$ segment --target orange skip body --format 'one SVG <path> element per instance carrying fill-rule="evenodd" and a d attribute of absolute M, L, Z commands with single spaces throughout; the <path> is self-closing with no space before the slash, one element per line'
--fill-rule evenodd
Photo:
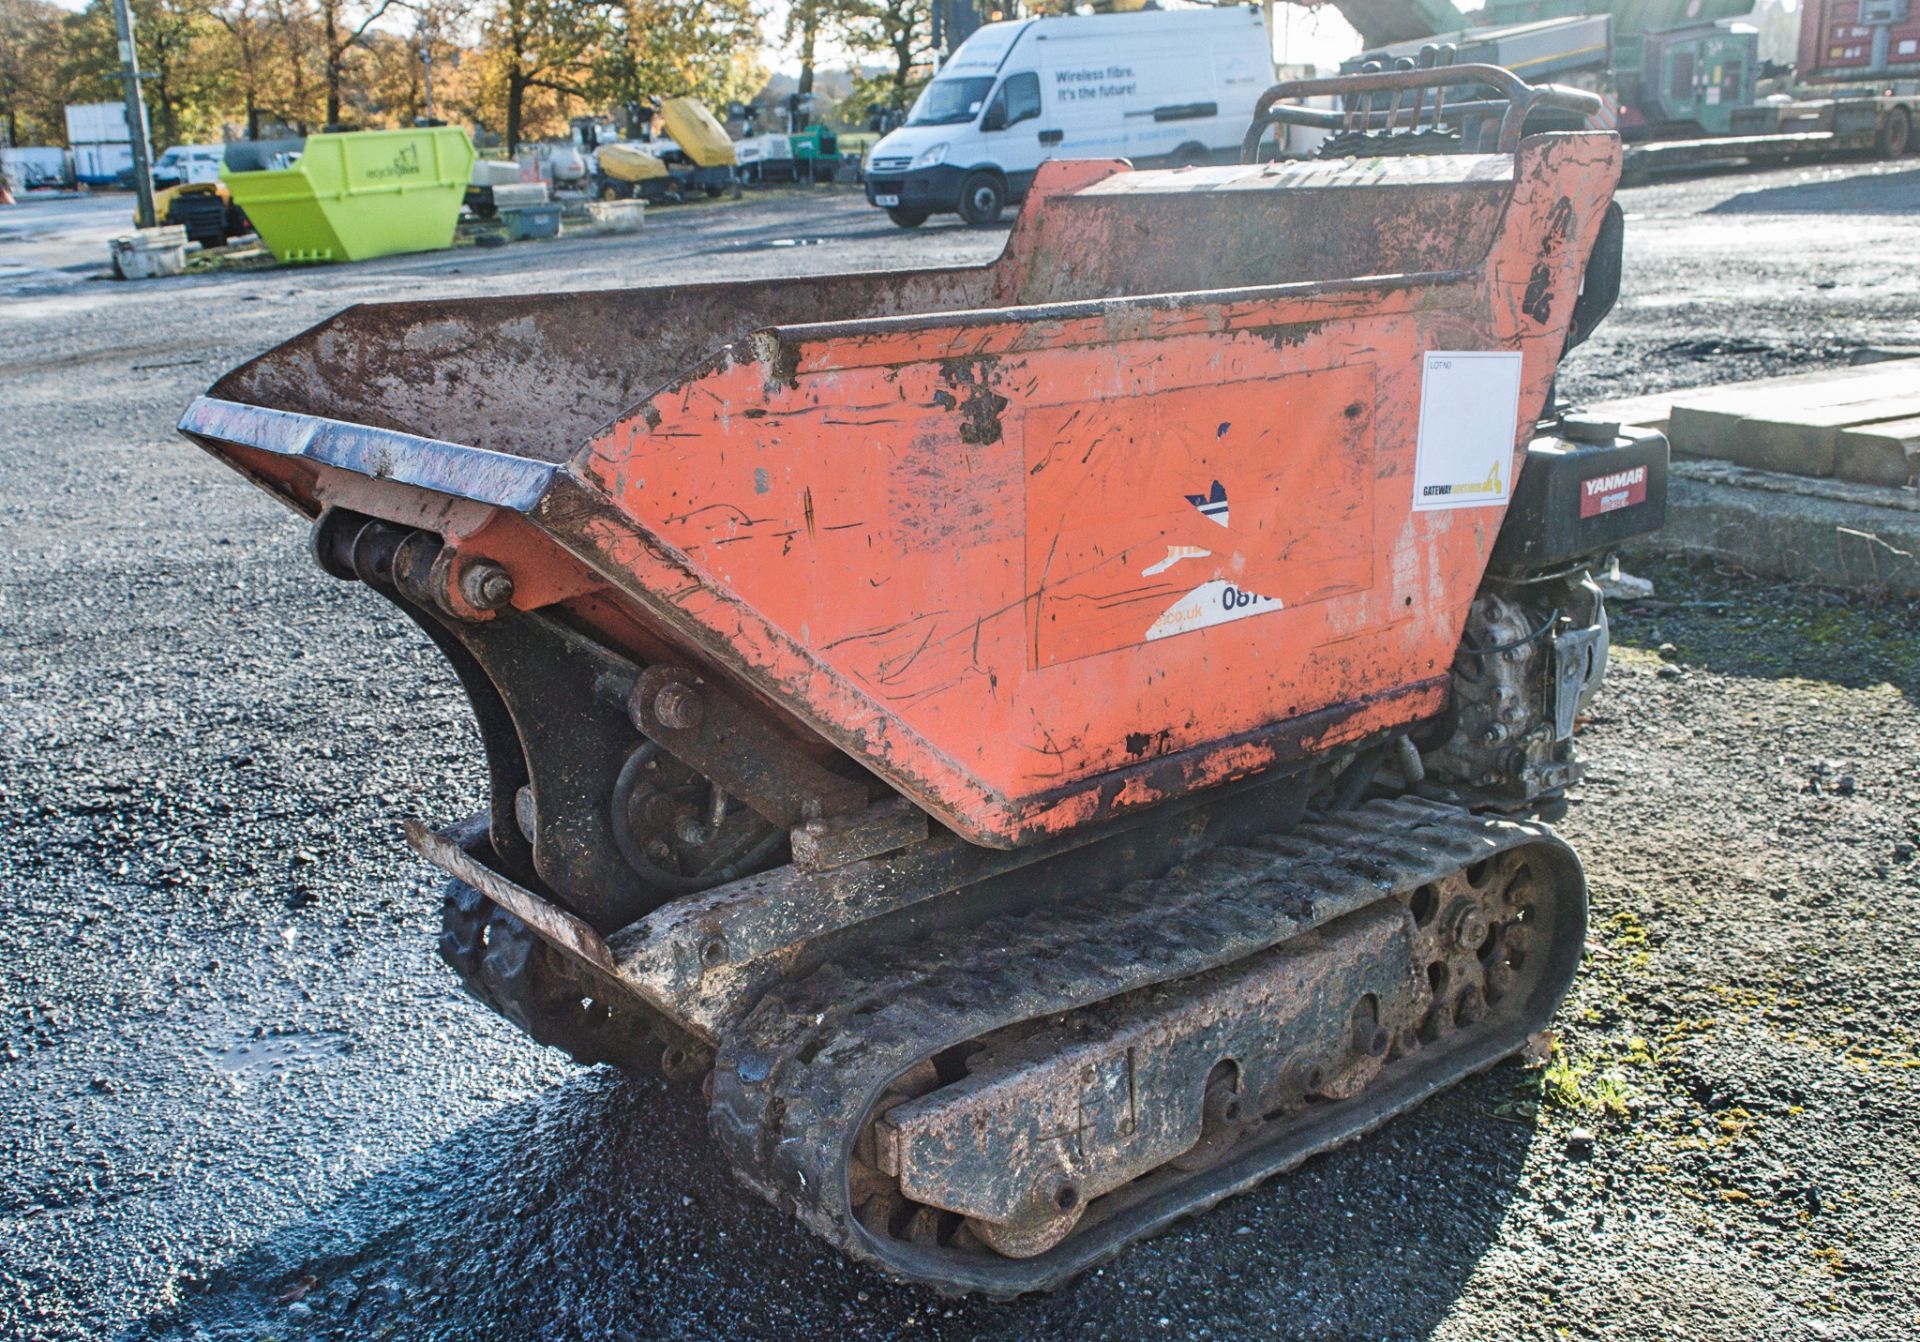
<path fill-rule="evenodd" d="M 331 504 L 438 531 L 460 564 L 496 561 L 513 573 L 516 608 L 561 605 L 649 663 L 667 654 L 722 676 L 815 743 L 842 750 L 970 841 L 1014 847 L 1436 715 L 1445 705 L 1448 668 L 1561 352 L 1583 268 L 1620 169 L 1615 136 L 1579 133 L 1531 137 L 1514 153 L 1133 172 L 1122 162 L 1055 161 L 1043 167 L 1002 256 L 988 267 L 354 309 L 227 377 L 189 413 L 184 430 L 310 513 Z M 1511 435 L 1485 505 L 1429 511 L 1413 507 L 1426 358 L 1433 351 L 1516 353 Z"/>
<path fill-rule="evenodd" d="M 1004 846 L 1247 773 L 1433 713 L 1504 509 L 1412 510 L 1424 353 L 1507 349 L 1523 356 L 1512 470 L 1549 389 L 1584 260 L 1619 168 L 1613 137 L 1573 135 L 1526 142 L 1508 178 L 1505 158 L 1376 162 L 1365 184 L 1342 182 L 1338 165 L 1131 174 L 1118 165 L 1048 164 L 1000 266 L 1047 301 L 987 311 L 780 329 L 757 336 L 595 437 L 577 468 L 634 526 L 596 532 L 594 566 L 631 573 L 680 629 L 974 841 Z M 1144 215 L 1183 247 L 1208 248 L 1218 228 L 1243 236 L 1312 225 L 1317 206 L 1339 221 L 1350 192 L 1378 207 L 1397 189 L 1446 175 L 1478 194 L 1445 237 L 1399 239 L 1399 248 L 1447 263 L 1419 275 L 1180 294 L 1139 304 L 1063 295 L 1138 292 L 1153 279 L 1125 243 Z M 1085 259 L 1072 284 L 1025 277 L 1067 234 Z M 1476 208 L 1486 219 L 1484 255 L 1458 257 L 1475 239 Z"/>

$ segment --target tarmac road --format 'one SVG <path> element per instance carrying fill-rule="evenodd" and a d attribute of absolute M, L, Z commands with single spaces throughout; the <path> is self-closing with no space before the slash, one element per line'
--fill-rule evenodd
<path fill-rule="evenodd" d="M 109 192 L 91 196 L 35 194 L 22 197 L 18 205 L 0 211 L 0 293 L 23 287 L 70 282 L 91 269 L 103 269 L 110 238 L 134 229 L 132 193 Z"/>
<path fill-rule="evenodd" d="M 1587 737 L 1594 775 L 1564 827 L 1590 864 L 1593 954 L 1559 1022 L 1565 1061 L 1550 1077 L 1506 1064 L 1362 1141 L 1153 1240 L 1056 1296 L 1001 1305 L 939 1299 L 846 1265 L 736 1186 L 709 1146 L 697 1098 L 546 1054 L 460 995 L 433 952 L 437 883 L 399 842 L 403 815 L 446 821 L 482 804 L 478 745 L 457 690 L 426 643 L 376 601 L 313 570 L 298 522 L 171 434 L 181 407 L 223 370 L 350 302 L 980 260 L 1002 235 L 937 225 L 901 234 L 848 194 L 654 211 L 645 235 L 128 286 L 85 280 L 29 236 L 1 233 L 0 456 L 0 1170 L 0 1335 L 9 1338 L 1330 1338 L 1353 1337 L 1906 1338 L 1920 1331 L 1920 998 L 1912 929 L 1920 918 L 1920 637 L 1914 614 L 1692 569 L 1660 568 L 1658 601 L 1619 613 L 1623 650 Z M 1610 396 L 1840 362 L 1862 345 L 1920 344 L 1920 302 L 1911 267 L 1920 167 L 1857 165 L 1706 179 L 1630 190 L 1627 296 L 1561 382 L 1573 396 Z"/>

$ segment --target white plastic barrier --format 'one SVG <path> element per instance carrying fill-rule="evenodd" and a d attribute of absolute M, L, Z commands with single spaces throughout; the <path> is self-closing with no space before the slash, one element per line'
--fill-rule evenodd
<path fill-rule="evenodd" d="M 184 273 L 186 232 L 182 226 L 159 226 L 116 237 L 111 240 L 110 251 L 115 276 L 124 279 L 144 279 Z"/>

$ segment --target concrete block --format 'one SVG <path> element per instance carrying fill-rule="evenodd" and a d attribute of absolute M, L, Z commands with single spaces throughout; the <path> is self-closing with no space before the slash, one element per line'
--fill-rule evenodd
<path fill-rule="evenodd" d="M 1645 548 L 1720 560 L 1764 576 L 1884 594 L 1920 597 L 1920 503 L 1912 491 L 1758 471 L 1718 462 L 1675 462 L 1670 480 L 1666 525 Z"/>
<path fill-rule="evenodd" d="M 1665 429 L 1676 454 L 1730 461 L 1753 468 L 1819 476 L 1836 475 L 1840 437 L 1848 427 L 1920 415 L 1920 360 L 1897 359 L 1861 367 L 1829 369 L 1746 382 L 1691 388 L 1591 406 L 1592 414 Z M 1882 481 L 1887 473 L 1883 468 L 1872 479 Z"/>

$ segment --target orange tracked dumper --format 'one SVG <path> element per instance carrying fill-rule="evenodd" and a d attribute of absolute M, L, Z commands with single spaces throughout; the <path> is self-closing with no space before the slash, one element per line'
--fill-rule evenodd
<path fill-rule="evenodd" d="M 1586 898 L 1576 857 L 1543 823 L 1574 779 L 1573 720 L 1606 665 L 1606 625 L 1593 562 L 1660 520 L 1666 449 L 1659 436 L 1549 420 L 1556 362 L 1610 306 L 1618 278 L 1617 138 L 1584 131 L 1523 136 L 1529 114 L 1591 101 L 1470 65 L 1282 85 L 1263 98 L 1242 165 L 1158 172 L 1109 161 L 1046 164 L 999 258 L 987 266 L 351 309 L 228 375 L 186 412 L 182 431 L 309 517 L 319 566 L 384 595 L 441 647 L 474 703 L 491 775 L 488 813 L 410 841 L 450 875 L 441 950 L 474 995 L 550 1045 L 707 1084 L 713 1131 L 747 1180 L 844 1250 L 903 1278 L 1002 1295 L 1051 1286 L 1137 1237 L 1359 1133 L 1517 1048 L 1553 1011 L 1581 954 Z M 1300 122 L 1330 130 L 1332 158 L 1259 162 L 1269 127 Z"/>

